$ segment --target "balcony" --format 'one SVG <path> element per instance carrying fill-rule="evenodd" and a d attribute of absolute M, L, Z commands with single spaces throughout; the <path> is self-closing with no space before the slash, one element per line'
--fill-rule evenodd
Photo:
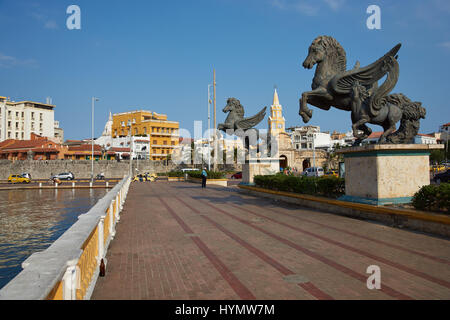
<path fill-rule="evenodd" d="M 151 132 L 151 135 L 154 136 L 165 136 L 170 137 L 168 136 L 175 137 L 179 137 L 179 133 L 171 133 L 155 132 Z"/>
<path fill-rule="evenodd" d="M 154 148 L 174 148 L 178 146 L 176 145 L 164 145 L 152 144 L 151 147 Z"/>
<path fill-rule="evenodd" d="M 152 157 L 166 157 L 172 155 L 170 154 L 165 154 L 153 153 L 149 155 Z"/>

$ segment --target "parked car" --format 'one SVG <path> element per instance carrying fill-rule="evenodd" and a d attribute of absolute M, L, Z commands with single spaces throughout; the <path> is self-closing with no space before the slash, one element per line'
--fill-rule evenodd
<path fill-rule="evenodd" d="M 74 173 L 68 172 L 70 173 L 62 173 L 55 175 L 51 177 L 52 180 L 56 179 L 63 180 L 74 180 L 75 178 L 73 174 Z"/>
<path fill-rule="evenodd" d="M 184 173 L 185 173 L 189 171 L 201 171 L 199 169 L 191 168 L 184 168 L 180 170 Z"/>
<path fill-rule="evenodd" d="M 335 177 L 339 177 L 338 171 L 336 170 L 331 170 L 329 171 L 328 171 L 323 175 L 327 177 L 333 176 Z"/>
<path fill-rule="evenodd" d="M 242 179 L 242 172 L 238 172 L 236 173 L 231 176 L 231 179 Z"/>
<path fill-rule="evenodd" d="M 437 183 L 445 182 L 445 183 L 450 181 L 450 169 L 445 172 L 437 174 L 434 176 L 433 181 Z"/>
<path fill-rule="evenodd" d="M 152 179 L 156 180 L 158 176 L 156 173 L 152 173 L 146 172 L 145 175 L 148 180 Z"/>
<path fill-rule="evenodd" d="M 320 177 L 324 175 L 324 171 L 322 167 L 311 167 L 309 168 L 308 168 L 301 174 L 309 177 L 314 176 Z"/>
<path fill-rule="evenodd" d="M 27 178 L 31 180 L 32 179 L 31 174 L 27 173 L 23 173 L 22 176 L 23 177 Z"/>
<path fill-rule="evenodd" d="M 31 181 L 32 180 L 26 177 L 21 176 L 23 175 L 10 175 L 8 179 L 8 183 L 14 183 L 12 184 L 19 183 L 25 183 L 29 184 Z"/>
<path fill-rule="evenodd" d="M 99 173 L 96 177 L 96 180 L 105 180 L 105 177 L 103 173 Z"/>

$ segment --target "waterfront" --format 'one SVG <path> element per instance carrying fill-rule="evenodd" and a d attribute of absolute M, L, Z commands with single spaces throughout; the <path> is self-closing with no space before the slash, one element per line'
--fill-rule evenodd
<path fill-rule="evenodd" d="M 107 193 L 108 189 L 68 189 L 64 190 L 13 190 L 0 192 L 0 290 L 22 270 L 21 265 L 23 261 L 33 253 L 45 250 L 71 226 L 76 222 L 79 215 L 87 212 L 100 199 Z"/>

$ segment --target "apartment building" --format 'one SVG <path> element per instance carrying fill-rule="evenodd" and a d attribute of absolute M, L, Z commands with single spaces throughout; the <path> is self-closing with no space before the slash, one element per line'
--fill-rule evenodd
<path fill-rule="evenodd" d="M 159 114 L 155 112 L 140 110 L 141 111 L 136 111 L 114 114 L 112 118 L 111 133 L 113 139 L 116 138 L 131 136 L 138 137 L 150 137 L 150 144 L 147 152 L 149 159 L 156 160 L 165 160 L 171 155 L 178 144 L 179 140 L 179 122 L 167 120 L 167 115 Z"/>
<path fill-rule="evenodd" d="M 331 135 L 327 132 L 321 132 L 319 126 L 303 126 L 301 127 L 294 127 L 287 129 L 292 132 L 290 133 L 293 145 L 296 150 L 312 150 L 313 148 L 318 149 L 323 149 L 328 150 L 331 146 Z"/>
<path fill-rule="evenodd" d="M 23 140 L 31 140 L 31 134 L 34 134 L 52 139 L 55 137 L 54 105 L 28 101 L 14 102 L 10 101 L 5 97 L 0 97 L 0 142 L 8 139 Z"/>

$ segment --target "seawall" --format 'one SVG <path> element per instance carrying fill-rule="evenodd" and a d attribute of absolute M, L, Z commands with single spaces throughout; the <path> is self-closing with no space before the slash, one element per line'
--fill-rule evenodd
<path fill-rule="evenodd" d="M 66 172 L 72 172 L 76 178 L 86 178 L 91 176 L 91 161 L 87 160 L 62 160 L 42 161 L 30 160 L 18 161 L 0 160 L 0 180 L 6 180 L 12 174 L 30 173 L 33 179 L 49 179 L 51 175 Z M 94 162 L 94 175 L 102 173 L 108 178 L 113 178 L 122 177 L 129 173 L 129 161 L 109 161 L 103 160 Z M 139 164 L 137 164 L 135 159 L 132 164 L 133 173 L 138 172 L 134 169 L 138 168 L 140 173 L 147 172 L 156 173 L 174 170 L 177 166 L 172 163 L 165 165 L 165 161 L 139 160 Z"/>

